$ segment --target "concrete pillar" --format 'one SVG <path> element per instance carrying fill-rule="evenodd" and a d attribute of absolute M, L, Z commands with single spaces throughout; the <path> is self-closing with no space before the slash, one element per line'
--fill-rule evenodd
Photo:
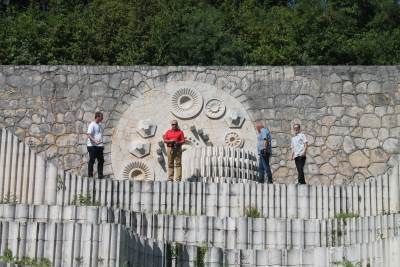
<path fill-rule="evenodd" d="M 49 205 L 53 205 L 56 204 L 57 184 L 58 175 L 58 171 L 55 165 L 50 162 L 46 162 L 47 169 L 46 167 L 45 187 L 45 203 Z"/>
<path fill-rule="evenodd" d="M 16 194 L 16 187 L 18 164 L 20 160 L 23 161 L 19 157 L 20 152 L 19 151 L 19 147 L 18 140 L 16 136 L 12 135 L 12 152 L 10 165 L 11 169 L 10 174 L 10 182 L 9 193 L 10 197 L 14 198 L 15 200 L 20 201 L 20 196 Z"/>
<path fill-rule="evenodd" d="M 297 200 L 298 204 L 298 208 L 297 215 L 298 213 L 298 218 L 307 219 L 309 218 L 309 213 L 310 209 L 309 202 L 309 186 L 307 185 L 298 185 L 297 190 L 298 188 L 298 198 Z"/>
<path fill-rule="evenodd" d="M 23 145 L 24 155 L 23 167 L 22 180 L 21 190 L 20 197 L 21 195 L 20 199 L 21 203 L 28 203 L 29 181 L 29 176 L 31 159 L 30 158 L 31 154 L 27 145 Z"/>
<path fill-rule="evenodd" d="M 365 192 L 364 199 L 365 207 L 364 205 L 365 211 L 365 216 L 369 216 L 374 215 L 370 212 L 372 211 L 371 206 L 371 182 L 369 178 L 364 184 L 364 188 Z"/>
<path fill-rule="evenodd" d="M 35 184 L 36 180 L 36 171 L 39 167 L 39 169 L 42 167 L 35 165 L 39 162 L 41 161 L 37 161 L 38 156 L 31 150 L 29 150 L 29 157 L 30 161 L 29 165 L 28 184 L 28 189 L 26 193 L 27 195 L 27 203 L 30 204 L 34 203 Z M 44 169 L 40 170 L 43 171 L 43 170 Z"/>
<path fill-rule="evenodd" d="M 7 131 L 6 151 L 5 157 L 4 176 L 4 183 L 3 188 L 4 192 L 2 198 L 2 199 L 11 197 L 10 196 L 10 188 L 11 172 L 13 147 L 13 137 L 11 133 L 12 132 Z"/>
<path fill-rule="evenodd" d="M 390 203 L 389 204 L 389 211 L 392 213 L 398 213 L 400 210 L 400 194 L 399 189 L 400 185 L 399 180 L 400 175 L 399 171 L 399 167 L 400 165 L 398 165 L 394 167 L 393 168 L 389 178 L 389 199 Z"/>
<path fill-rule="evenodd" d="M 36 204 L 42 204 L 44 200 L 45 185 L 46 169 L 46 163 L 44 159 L 41 155 L 37 156 L 35 173 L 34 190 L 33 203 Z"/>
<path fill-rule="evenodd" d="M 0 199 L 3 199 L 4 195 L 5 187 L 4 189 L 5 172 L 5 168 L 7 148 L 7 139 L 6 130 L 4 129 L 1 130 L 0 149 Z"/>
<path fill-rule="evenodd" d="M 298 203 L 297 198 L 297 186 L 293 184 L 289 184 L 288 186 L 287 184 L 287 217 L 290 218 L 297 218 L 297 213 L 298 209 L 297 207 Z M 271 216 L 272 215 L 268 216 L 271 217 Z"/>

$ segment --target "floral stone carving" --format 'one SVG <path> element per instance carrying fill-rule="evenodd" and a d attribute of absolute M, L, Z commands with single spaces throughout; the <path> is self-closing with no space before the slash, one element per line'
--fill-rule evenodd
<path fill-rule="evenodd" d="M 229 147 L 241 148 L 244 144 L 244 140 L 243 139 L 238 133 L 234 132 L 230 132 L 225 135 L 225 145 Z"/>
<path fill-rule="evenodd" d="M 220 118 L 225 114 L 226 108 L 226 107 L 223 101 L 218 99 L 210 99 L 206 104 L 205 108 L 205 112 L 206 116 L 212 119 L 216 119 Z"/>

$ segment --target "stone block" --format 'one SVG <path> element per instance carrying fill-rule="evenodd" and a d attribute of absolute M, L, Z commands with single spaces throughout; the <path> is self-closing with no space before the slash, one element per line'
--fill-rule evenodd
<path fill-rule="evenodd" d="M 346 153 L 352 153 L 356 148 L 352 138 L 348 136 L 345 136 L 344 139 L 343 144 L 343 148 Z"/>
<path fill-rule="evenodd" d="M 387 164 L 385 163 L 373 163 L 368 167 L 368 171 L 374 176 L 377 176 L 384 173 L 385 172 L 387 168 Z"/>
<path fill-rule="evenodd" d="M 343 137 L 339 136 L 335 136 L 331 135 L 332 136 L 328 136 L 326 143 L 326 146 L 333 150 L 335 150 L 339 149 L 342 145 L 343 141 Z"/>
<path fill-rule="evenodd" d="M 329 93 L 325 95 L 326 104 L 329 106 L 338 106 L 342 104 L 341 102 L 341 98 L 340 94 L 333 93 Z"/>
<path fill-rule="evenodd" d="M 377 128 L 381 127 L 381 123 L 380 119 L 377 115 L 373 114 L 365 114 L 361 116 L 359 123 L 360 126 L 364 127 L 373 128 Z"/>
<path fill-rule="evenodd" d="M 366 142 L 366 148 L 371 149 L 377 148 L 380 144 L 379 140 L 375 138 L 371 138 L 373 139 L 368 139 Z"/>
<path fill-rule="evenodd" d="M 334 174 L 336 173 L 336 171 L 334 167 L 329 163 L 327 163 L 323 164 L 320 168 L 320 173 L 325 175 Z"/>
<path fill-rule="evenodd" d="M 380 93 L 382 89 L 382 88 L 381 84 L 375 81 L 372 81 L 368 83 L 367 90 L 368 93 Z"/>
<path fill-rule="evenodd" d="M 78 142 L 78 138 L 77 134 L 64 134 L 66 135 L 62 135 L 58 137 L 57 136 L 56 142 L 57 146 L 65 147 L 70 146 L 75 146 Z"/>
<path fill-rule="evenodd" d="M 399 126 L 399 120 L 397 115 L 384 115 L 382 118 L 382 127 L 391 128 Z"/>
<path fill-rule="evenodd" d="M 365 167 L 369 166 L 369 159 L 362 151 L 358 150 L 358 151 L 353 152 L 349 157 L 350 164 L 354 167 Z"/>
<path fill-rule="evenodd" d="M 330 129 L 330 134 L 333 135 L 339 135 L 343 136 L 344 135 L 348 135 L 350 134 L 350 130 L 349 127 L 343 127 L 335 126 L 331 126 Z"/>
<path fill-rule="evenodd" d="M 391 153 L 391 154 L 395 153 L 399 153 L 400 152 L 399 143 L 399 139 L 397 138 L 390 138 L 383 142 L 383 148 L 387 153 Z"/>

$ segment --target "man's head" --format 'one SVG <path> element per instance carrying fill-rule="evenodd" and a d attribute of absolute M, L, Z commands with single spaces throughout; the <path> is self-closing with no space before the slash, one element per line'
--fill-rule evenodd
<path fill-rule="evenodd" d="M 171 123 L 171 127 L 173 130 L 177 130 L 178 128 L 178 124 L 177 120 L 172 120 Z"/>
<path fill-rule="evenodd" d="M 261 122 L 257 122 L 255 126 L 258 132 L 262 131 L 260 130 L 264 128 L 264 124 Z"/>
<path fill-rule="evenodd" d="M 301 128 L 299 123 L 297 123 L 293 125 L 293 129 L 296 135 L 297 134 L 300 132 Z"/>
<path fill-rule="evenodd" d="M 98 123 L 102 122 L 103 118 L 103 116 L 102 112 L 96 112 L 95 115 L 95 119 L 96 123 Z"/>

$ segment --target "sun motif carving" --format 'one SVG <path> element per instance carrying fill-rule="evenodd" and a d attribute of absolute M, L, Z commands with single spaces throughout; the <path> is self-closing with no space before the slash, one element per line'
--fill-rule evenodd
<path fill-rule="evenodd" d="M 199 93 L 193 89 L 189 88 L 181 88 L 174 93 L 171 98 L 171 106 L 172 104 L 171 113 L 174 114 L 177 118 L 184 119 L 190 119 L 198 115 L 202 109 L 203 105 L 203 98 L 200 93 Z"/>
<path fill-rule="evenodd" d="M 153 179 L 152 171 L 151 170 L 147 165 L 146 163 L 137 161 L 136 161 L 129 163 L 124 169 L 123 174 L 123 178 L 127 179 L 136 180 L 144 180 Z"/>
<path fill-rule="evenodd" d="M 217 119 L 221 117 L 225 114 L 226 107 L 222 100 L 216 99 L 212 99 L 208 101 L 205 107 L 205 112 L 206 116 L 212 119 Z"/>

